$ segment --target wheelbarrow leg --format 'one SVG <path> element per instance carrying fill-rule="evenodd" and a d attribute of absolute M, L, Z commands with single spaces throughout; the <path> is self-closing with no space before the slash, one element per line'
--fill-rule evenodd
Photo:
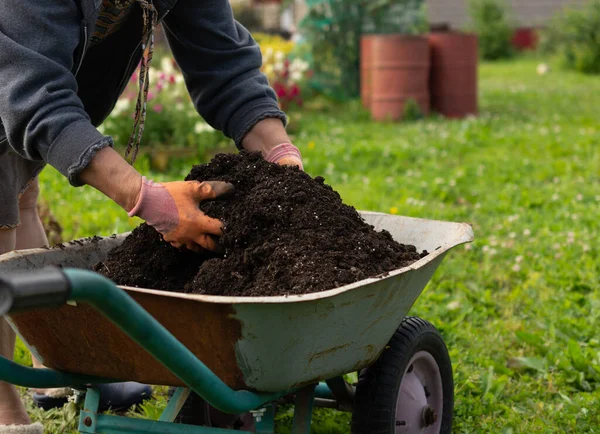
<path fill-rule="evenodd" d="M 254 415 L 255 421 L 255 433 L 260 434 L 275 434 L 275 425 L 274 421 L 275 413 L 275 404 L 267 404 L 263 408 L 250 412 Z"/>
<path fill-rule="evenodd" d="M 182 387 L 178 387 L 169 401 L 167 406 L 161 415 L 159 421 L 169 422 L 173 422 L 181 410 L 191 392 L 190 388 Z"/>
<path fill-rule="evenodd" d="M 313 384 L 300 389 L 296 395 L 294 416 L 293 421 L 292 434 L 310 434 L 310 430 L 311 424 L 315 390 L 316 384 Z"/>
<path fill-rule="evenodd" d="M 83 410 L 80 413 L 80 417 L 78 430 L 83 433 L 96 433 L 96 425 L 98 412 L 99 408 L 100 394 L 99 390 L 94 388 L 88 388 L 85 398 Z"/>

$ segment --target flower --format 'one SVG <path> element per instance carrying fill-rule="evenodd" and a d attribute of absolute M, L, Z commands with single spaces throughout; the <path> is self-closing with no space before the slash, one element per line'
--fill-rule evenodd
<path fill-rule="evenodd" d="M 171 74 L 176 71 L 175 70 L 173 64 L 173 60 L 168 58 L 169 57 L 163 57 L 161 61 L 160 67 L 165 74 Z"/>
<path fill-rule="evenodd" d="M 163 106 L 160 104 L 156 104 L 153 108 L 153 110 L 157 113 L 161 113 L 163 110 Z"/>
<path fill-rule="evenodd" d="M 310 141 L 307 146 L 309 150 L 310 149 L 311 150 L 315 148 L 315 143 L 314 141 Z"/>
<path fill-rule="evenodd" d="M 294 82 L 296 82 L 302 80 L 302 76 L 303 76 L 301 72 L 295 71 L 290 73 L 290 79 Z"/>
<path fill-rule="evenodd" d="M 125 111 L 129 110 L 129 101 L 126 99 L 119 99 L 116 103 L 112 113 L 114 115 L 118 115 Z"/>
<path fill-rule="evenodd" d="M 275 52 L 275 58 L 276 62 L 283 62 L 285 57 L 285 53 L 282 51 L 277 50 L 279 51 Z"/>
<path fill-rule="evenodd" d="M 197 122 L 195 125 L 194 129 L 195 133 L 199 134 L 203 132 L 207 132 L 214 131 L 214 130 L 211 126 L 204 122 Z"/>
<path fill-rule="evenodd" d="M 549 71 L 550 73 L 550 69 L 548 65 L 544 63 L 542 63 L 537 66 L 537 74 L 541 76 L 544 75 L 546 75 Z"/>
<path fill-rule="evenodd" d="M 391 207 L 389 211 L 392 214 L 397 214 L 398 212 L 398 208 L 394 206 L 395 207 Z"/>

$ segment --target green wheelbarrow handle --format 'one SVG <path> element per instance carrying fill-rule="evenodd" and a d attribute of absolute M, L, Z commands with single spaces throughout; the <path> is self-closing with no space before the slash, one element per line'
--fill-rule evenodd
<path fill-rule="evenodd" d="M 63 269 L 53 268 L 0 277 L 0 315 L 15 313 L 22 311 L 60 306 L 68 300 L 88 303 L 98 310 L 188 386 L 214 407 L 224 412 L 238 414 L 254 409 L 265 403 L 283 396 L 290 392 L 272 393 L 255 393 L 248 391 L 234 391 L 229 387 L 155 319 L 127 294 L 108 279 L 91 271 L 75 269 Z M 45 369 L 36 369 L 24 367 L 0 356 L 0 381 L 22 386 L 39 388 L 69 386 L 118 381 Z"/>

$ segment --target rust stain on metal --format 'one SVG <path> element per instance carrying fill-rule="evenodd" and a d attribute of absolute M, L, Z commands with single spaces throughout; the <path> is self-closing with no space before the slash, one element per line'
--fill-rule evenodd
<path fill-rule="evenodd" d="M 47 367 L 65 371 L 158 385 L 185 386 L 179 379 L 96 310 L 84 303 L 75 307 L 67 305 L 42 312 L 30 312 L 12 315 L 12 320 L 25 340 L 39 352 Z M 127 291 L 132 297 L 229 386 L 235 389 L 247 389 L 243 374 L 237 364 L 235 346 L 242 334 L 242 324 L 233 316 L 235 312 L 231 305 L 199 302 L 163 295 Z"/>
<path fill-rule="evenodd" d="M 329 355 L 347 347 L 350 346 L 350 342 L 345 344 L 333 347 L 328 349 L 314 354 L 309 357 L 308 362 L 309 364 L 313 362 L 316 359 Z"/>

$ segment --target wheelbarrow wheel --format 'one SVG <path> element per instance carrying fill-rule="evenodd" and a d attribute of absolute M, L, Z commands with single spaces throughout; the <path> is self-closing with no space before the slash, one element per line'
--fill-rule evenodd
<path fill-rule="evenodd" d="M 361 371 L 355 395 L 352 420 L 352 434 L 390 434 L 409 433 L 442 434 L 451 433 L 452 426 L 454 393 L 451 361 L 445 344 L 438 330 L 431 323 L 416 317 L 406 317 L 379 358 L 371 367 Z"/>

